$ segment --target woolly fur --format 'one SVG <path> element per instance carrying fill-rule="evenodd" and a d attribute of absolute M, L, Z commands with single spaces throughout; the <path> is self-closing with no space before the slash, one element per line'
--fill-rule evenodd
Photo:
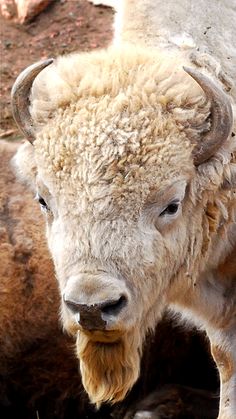
<path fill-rule="evenodd" d="M 120 277 L 124 278 L 132 296 L 126 319 L 120 320 L 119 326 L 122 333 L 119 340 L 105 344 L 100 339 L 96 342 L 81 331 L 66 309 L 62 310 L 63 323 L 77 335 L 77 353 L 81 360 L 82 379 L 92 401 L 98 405 L 106 401 L 117 402 L 123 398 L 138 377 L 142 343 L 148 330 L 154 328 L 164 309 L 170 303 L 187 304 L 180 299 L 183 287 L 186 293 L 190 292 L 199 274 L 211 266 L 216 267 L 230 249 L 235 236 L 232 226 L 235 214 L 235 191 L 222 189 L 226 182 L 230 187 L 235 174 L 235 142 L 234 137 L 208 162 L 196 169 L 193 164 L 191 153 L 195 143 L 201 140 L 202 134 L 210 129 L 209 105 L 200 86 L 182 69 L 182 55 L 161 52 L 155 49 L 127 47 L 113 47 L 105 51 L 72 55 L 60 58 L 36 78 L 31 92 L 31 112 L 37 131 L 37 137 L 33 147 L 35 166 L 26 172 L 26 176 L 37 178 L 33 180 L 50 205 L 52 213 L 48 215 L 48 243 L 53 256 L 62 294 L 67 291 L 70 278 L 81 272 L 89 271 L 92 275 L 99 269 L 111 272 L 114 278 L 114 287 L 120 288 Z M 181 216 L 172 225 L 155 227 L 145 214 L 145 206 L 157 202 L 156 196 L 161 196 L 167 206 L 168 190 L 172 187 L 183 196 L 185 191 L 181 185 L 187 185 Z M 27 159 L 32 162 L 32 146 L 28 145 L 18 156 L 18 166 Z M 91 291 L 97 282 L 85 280 L 77 286 Z M 230 243 L 223 249 L 219 239 L 223 233 Z M 100 284 L 104 292 L 108 289 L 101 280 Z"/>

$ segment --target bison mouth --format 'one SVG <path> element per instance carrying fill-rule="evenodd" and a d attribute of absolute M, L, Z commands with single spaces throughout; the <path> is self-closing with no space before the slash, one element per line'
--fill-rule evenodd
<path fill-rule="evenodd" d="M 99 408 L 102 403 L 109 402 L 113 404 L 124 399 L 127 393 L 132 387 L 138 378 L 140 369 L 141 348 L 139 333 L 134 331 L 125 333 L 111 332 L 110 333 L 92 332 L 91 335 L 87 332 L 80 331 L 77 336 L 77 341 L 76 346 L 77 352 L 80 362 L 80 367 L 83 385 L 88 394 L 91 401 Z"/>
<path fill-rule="evenodd" d="M 111 344 L 116 344 L 122 337 L 125 333 L 123 331 L 115 330 L 101 331 L 103 330 L 86 330 L 81 328 L 79 333 L 82 333 L 91 341 L 102 344 L 108 343 Z"/>

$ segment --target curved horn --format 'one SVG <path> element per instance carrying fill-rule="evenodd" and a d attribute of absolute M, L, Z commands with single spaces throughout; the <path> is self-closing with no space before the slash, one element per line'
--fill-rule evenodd
<path fill-rule="evenodd" d="M 23 71 L 20 74 L 17 78 L 12 88 L 11 95 L 11 103 L 13 116 L 19 128 L 25 137 L 26 137 L 32 144 L 35 138 L 33 123 L 29 110 L 29 96 L 30 92 L 33 82 L 36 77 L 42 70 L 53 62 L 53 59 L 49 59 L 42 61 L 38 62 L 28 67 Z"/>
<path fill-rule="evenodd" d="M 209 132 L 205 134 L 200 144 L 196 145 L 193 151 L 194 163 L 197 166 L 201 164 L 213 156 L 216 152 L 225 142 L 231 133 L 233 122 L 232 106 L 228 97 L 210 78 L 193 69 L 183 67 L 186 72 L 200 85 L 206 95 L 207 99 L 209 99 L 211 103 L 211 128 Z"/>

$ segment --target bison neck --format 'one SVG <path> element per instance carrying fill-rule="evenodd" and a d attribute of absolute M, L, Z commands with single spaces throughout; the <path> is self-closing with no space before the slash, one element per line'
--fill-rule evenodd
<path fill-rule="evenodd" d="M 132 42 L 137 45 L 141 45 L 162 48 L 175 51 L 180 50 L 183 54 L 183 59 L 190 57 L 199 60 L 206 60 L 206 56 L 213 57 L 211 62 L 207 57 L 207 62 L 201 64 L 205 67 L 217 66 L 232 79 L 234 79 L 236 70 L 236 49 L 235 45 L 236 33 L 236 25 L 232 25 L 236 20 L 236 9 L 232 2 L 225 0 L 200 0 L 197 2 L 194 0 L 170 0 L 166 1 L 158 0 L 124 0 L 118 3 L 115 21 L 115 35 L 114 42 L 119 44 L 122 41 Z M 236 97 L 236 86 L 232 90 L 232 95 Z M 210 6 L 212 13 L 205 13 Z M 133 17 L 135 11 L 135 20 Z M 199 66 L 199 62 L 195 63 Z"/>
<path fill-rule="evenodd" d="M 180 287 L 178 284 L 170 291 L 169 298 L 170 307 L 176 312 L 181 313 L 182 316 L 199 327 L 218 329 L 227 329 L 231 327 L 231 323 L 234 321 L 236 314 L 236 290 L 235 286 L 236 276 L 236 242 L 228 254 L 220 261 L 217 267 L 207 270 L 199 277 L 195 281 L 190 278 L 184 278 L 185 284 L 185 293 L 182 292 L 183 288 L 183 283 Z"/>

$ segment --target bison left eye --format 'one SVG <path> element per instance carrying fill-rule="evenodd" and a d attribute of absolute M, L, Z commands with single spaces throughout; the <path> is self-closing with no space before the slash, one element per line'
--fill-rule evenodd
<path fill-rule="evenodd" d="M 159 216 L 161 216 L 161 217 L 165 215 L 174 215 L 178 212 L 180 205 L 180 203 L 178 202 L 173 202 L 171 203 L 161 212 Z"/>

